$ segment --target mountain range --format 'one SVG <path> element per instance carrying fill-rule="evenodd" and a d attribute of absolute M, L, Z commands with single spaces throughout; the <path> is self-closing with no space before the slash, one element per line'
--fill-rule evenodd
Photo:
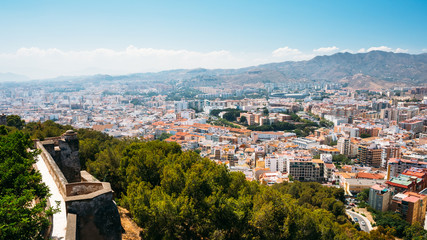
<path fill-rule="evenodd" d="M 31 79 L 24 75 L 22 75 L 11 73 L 7 72 L 9 73 L 0 73 L 0 82 L 18 82 L 27 81 Z"/>
<path fill-rule="evenodd" d="M 349 87 L 361 89 L 381 89 L 399 86 L 427 86 L 427 53 L 417 54 L 398 53 L 379 51 L 370 51 L 372 52 L 354 54 L 346 52 L 325 56 L 318 56 L 306 61 L 291 61 L 275 63 L 236 69 L 180 69 L 151 73 L 139 73 L 115 76 L 105 75 L 100 75 L 73 77 L 61 77 L 49 80 L 59 81 L 63 80 L 72 81 L 113 81 L 117 80 L 132 81 L 138 81 L 150 83 L 180 83 L 187 86 L 198 86 L 237 85 L 264 83 L 288 83 L 304 81 L 326 81 L 345 84 Z"/>
<path fill-rule="evenodd" d="M 250 67 L 237 69 L 182 69 L 152 73 L 144 73 L 116 76 L 108 76 L 110 80 L 119 79 L 136 79 L 150 81 L 175 81 L 184 83 L 188 86 L 214 86 L 219 84 L 226 85 L 239 85 L 272 82 L 278 83 L 282 82 L 315 81 L 328 81 L 337 83 L 341 83 L 353 88 L 366 89 L 381 89 L 399 86 L 427 86 L 427 53 L 417 54 L 398 53 L 379 51 L 372 51 L 367 53 L 359 53 L 355 54 L 347 53 L 338 53 L 327 56 L 318 56 L 306 61 L 290 61 L 277 63 L 273 63 Z"/>
<path fill-rule="evenodd" d="M 208 70 L 200 69 L 187 71 L 186 74 L 198 74 L 194 79 L 193 83 L 196 84 L 198 80 L 208 80 L 212 81 L 239 84 L 263 82 L 284 82 L 315 81 L 324 80 L 338 83 L 342 83 L 354 88 L 376 89 L 389 88 L 395 86 L 414 86 L 427 85 L 427 53 L 415 55 L 403 53 L 397 53 L 378 51 L 370 51 L 372 52 L 355 54 L 347 53 L 338 53 L 328 56 L 319 56 L 307 61 L 272 63 L 253 67 L 231 70 Z"/>

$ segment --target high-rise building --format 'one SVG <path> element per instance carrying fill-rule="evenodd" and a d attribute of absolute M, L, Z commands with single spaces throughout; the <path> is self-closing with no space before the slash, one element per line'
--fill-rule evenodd
<path fill-rule="evenodd" d="M 388 180 L 393 177 L 395 177 L 402 173 L 407 169 L 409 169 L 413 167 L 418 168 L 427 168 L 427 162 L 415 160 L 402 159 L 396 158 L 390 158 L 387 164 L 387 175 L 386 179 Z"/>
<path fill-rule="evenodd" d="M 283 158 L 273 154 L 269 154 L 265 159 L 265 166 L 266 168 L 270 168 L 271 171 L 274 172 L 278 171 L 283 172 L 285 171 L 284 166 L 285 168 L 285 163 L 284 165 L 285 159 Z"/>
<path fill-rule="evenodd" d="M 350 155 L 350 146 L 351 148 L 350 141 L 350 140 L 351 139 L 342 137 L 338 139 L 337 143 L 337 147 L 340 152 L 340 154 L 346 155 L 346 156 Z"/>
<path fill-rule="evenodd" d="M 385 167 L 385 161 L 386 153 L 384 149 L 383 149 L 379 146 L 375 144 L 370 144 L 372 145 L 359 145 L 358 150 L 358 158 L 360 162 L 362 164 L 374 167 L 381 167 L 381 166 Z"/>
<path fill-rule="evenodd" d="M 404 192 L 396 194 L 392 198 L 390 210 L 400 213 L 405 220 L 411 224 L 417 223 L 424 224 L 425 217 L 426 213 L 426 206 L 427 196 L 409 191 Z"/>
<path fill-rule="evenodd" d="M 309 161 L 292 160 L 288 161 L 287 162 L 287 167 L 289 175 L 291 175 L 295 180 L 302 181 L 313 181 L 322 182 L 324 179 L 324 162 L 319 159 L 313 159 Z"/>
<path fill-rule="evenodd" d="M 399 125 L 400 127 L 409 131 L 412 131 L 414 133 L 419 133 L 423 131 L 423 121 L 421 120 L 407 120 L 399 123 Z"/>
<path fill-rule="evenodd" d="M 380 211 L 384 212 L 388 210 L 391 198 L 391 191 L 387 187 L 382 185 L 376 184 L 371 187 L 369 193 L 369 198 L 368 202 L 371 207 L 379 211 Z"/>

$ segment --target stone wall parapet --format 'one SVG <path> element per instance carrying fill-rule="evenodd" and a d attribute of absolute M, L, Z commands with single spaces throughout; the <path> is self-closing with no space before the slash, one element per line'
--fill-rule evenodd
<path fill-rule="evenodd" d="M 37 142 L 36 144 L 37 148 L 41 150 L 40 154 L 46 165 L 50 174 L 53 178 L 59 190 L 59 191 L 65 200 L 66 194 L 66 186 L 68 182 L 63 174 L 57 165 L 54 160 L 44 147 L 42 143 L 41 142 Z"/>
<path fill-rule="evenodd" d="M 51 175 L 59 191 L 65 202 L 67 221 L 66 235 L 65 239 L 121 239 L 121 231 L 120 216 L 116 205 L 113 200 L 113 191 L 109 182 L 101 182 L 87 172 L 78 170 L 78 183 L 73 177 L 69 182 L 61 169 L 64 168 L 64 159 L 68 160 L 67 164 L 74 169 L 71 170 L 80 169 L 80 164 L 73 166 L 73 161 L 79 161 L 79 156 L 68 159 L 69 154 L 74 154 L 78 149 L 78 141 L 75 132 L 69 131 L 62 136 L 68 137 L 69 145 L 65 146 L 57 146 L 55 141 L 59 141 L 59 145 L 64 142 L 59 138 L 52 138 L 45 141 L 35 141 L 35 147 L 40 150 L 40 155 L 47 167 L 50 175 Z M 55 160 L 58 154 L 62 154 L 58 164 Z M 64 171 L 69 173 L 70 169 L 66 167 Z M 54 156 L 51 155 L 50 150 Z"/>

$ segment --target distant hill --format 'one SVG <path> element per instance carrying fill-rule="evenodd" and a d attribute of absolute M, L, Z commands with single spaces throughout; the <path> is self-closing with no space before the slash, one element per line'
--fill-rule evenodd
<path fill-rule="evenodd" d="M 139 73 L 117 76 L 103 75 L 99 75 L 75 77 L 66 77 L 67 80 L 100 81 L 134 81 L 163 84 L 168 83 L 180 83 L 187 86 L 214 86 L 219 84 L 226 85 L 236 85 L 251 84 L 271 82 L 285 82 L 314 81 L 325 80 L 340 83 L 347 83 L 349 87 L 371 89 L 376 89 L 389 88 L 395 86 L 412 86 L 427 85 L 427 53 L 415 55 L 414 54 L 398 53 L 378 51 L 372 51 L 367 53 L 359 53 L 355 54 L 347 53 L 338 53 L 328 56 L 318 56 L 310 60 L 297 62 L 291 61 L 267 64 L 237 69 L 180 69 L 165 71 L 154 73 Z"/>
<path fill-rule="evenodd" d="M 26 76 L 12 73 L 0 73 L 0 82 L 17 82 L 26 81 L 30 79 Z"/>
<path fill-rule="evenodd" d="M 224 81 L 228 80 L 237 83 L 274 82 L 301 81 L 302 80 L 328 80 L 333 82 L 348 83 L 349 87 L 375 89 L 403 85 L 421 85 L 427 83 L 427 54 L 414 55 L 402 53 L 397 53 L 378 51 L 370 51 L 372 52 L 355 54 L 347 53 L 338 53 L 328 56 L 319 56 L 307 61 L 272 63 L 233 71 L 226 75 L 219 75 L 218 78 Z"/>
<path fill-rule="evenodd" d="M 204 69 L 178 70 L 147 74 L 140 74 L 139 77 L 145 77 L 154 78 L 158 80 L 164 79 L 182 81 L 186 82 L 189 86 L 212 85 L 219 84 L 238 84 L 266 82 L 288 82 L 308 80 L 328 80 L 333 82 L 346 83 L 351 87 L 357 88 L 376 89 L 386 88 L 396 86 L 404 86 L 427 85 L 427 53 L 415 55 L 411 54 L 376 51 L 371 52 L 354 54 L 348 53 L 338 53 L 328 56 L 319 56 L 307 61 L 290 61 L 278 63 L 273 63 L 262 65 L 238 69 L 216 69 L 212 70 Z"/>
<path fill-rule="evenodd" d="M 318 56 L 308 61 L 275 63 L 252 68 L 262 72 L 279 73 L 283 76 L 283 80 L 288 79 L 306 79 L 310 80 L 323 79 L 338 82 L 349 83 L 349 86 L 367 88 L 405 84 L 412 85 L 427 84 L 427 54 L 414 55 L 402 53 L 397 53 L 378 51 L 370 51 L 372 52 L 355 54 L 347 53 L 339 53 L 329 56 Z"/>

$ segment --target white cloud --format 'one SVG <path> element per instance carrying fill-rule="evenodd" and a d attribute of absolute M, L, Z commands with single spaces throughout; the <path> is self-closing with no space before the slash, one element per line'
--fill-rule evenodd
<path fill-rule="evenodd" d="M 28 75 L 32 78 L 40 78 L 55 77 L 61 75 L 79 75 L 105 73 L 106 74 L 125 74 L 135 72 L 159 71 L 164 70 L 182 68 L 196 68 L 200 67 L 209 68 L 233 68 L 242 67 L 254 64 L 250 59 L 239 58 L 234 56 L 228 51 L 223 50 L 207 52 L 201 52 L 185 50 L 176 50 L 145 48 L 138 48 L 134 46 L 130 46 L 125 49 L 117 51 L 116 50 L 101 48 L 88 51 L 64 51 L 56 48 L 48 49 L 42 49 L 34 47 L 28 48 L 20 48 L 15 53 L 0 54 L 0 72 L 11 72 Z"/>
<path fill-rule="evenodd" d="M 392 52 L 392 49 L 388 47 L 384 46 L 379 46 L 381 47 L 370 47 L 367 51 L 367 52 L 374 51 L 381 51 Z"/>
<path fill-rule="evenodd" d="M 427 52 L 427 47 L 426 49 L 422 49 L 422 52 Z"/>
<path fill-rule="evenodd" d="M 396 48 L 398 49 L 394 50 L 395 53 L 407 53 L 410 51 L 407 49 Z"/>
<path fill-rule="evenodd" d="M 325 53 L 323 54 L 328 53 L 336 52 L 340 49 L 338 47 L 334 46 L 330 47 L 323 47 L 316 49 L 313 50 L 313 52 L 318 53 Z"/>
<path fill-rule="evenodd" d="M 205 52 L 192 51 L 183 49 L 179 50 L 167 49 L 139 48 L 132 45 L 124 49 L 116 50 L 103 48 L 81 51 L 66 51 L 55 48 L 43 49 L 35 47 L 25 48 L 21 48 L 12 53 L 0 53 L 0 72 L 9 72 L 26 75 L 33 79 L 54 77 L 63 75 L 68 76 L 100 74 L 110 74 L 115 75 L 142 72 L 153 72 L 172 69 L 211 68 L 238 68 L 274 62 L 308 60 L 318 55 L 322 55 L 339 51 L 339 48 L 335 46 L 329 47 L 321 47 L 312 51 L 305 52 L 298 49 L 287 46 L 276 49 L 271 52 L 261 53 L 234 53 L 224 50 Z M 357 52 L 365 52 L 376 50 L 399 52 L 408 52 L 408 50 L 399 48 L 394 49 L 384 46 L 359 49 Z M 345 49 L 340 52 L 356 52 L 349 49 Z M 422 50 L 427 53 L 427 48 Z"/>
<path fill-rule="evenodd" d="M 364 48 L 362 48 L 358 50 L 357 53 L 365 53 L 366 51 L 366 49 Z"/>
<path fill-rule="evenodd" d="M 371 47 L 366 50 L 365 48 L 362 48 L 357 51 L 359 53 L 364 53 L 372 51 L 382 51 L 398 53 L 408 53 L 409 51 L 408 49 L 404 49 L 400 48 L 393 49 L 389 47 L 385 46 L 380 46 L 378 47 Z"/>
<path fill-rule="evenodd" d="M 267 57 L 259 60 L 264 63 L 265 63 L 281 61 L 295 61 L 308 60 L 316 56 L 315 54 L 309 53 L 305 53 L 301 51 L 298 49 L 294 49 L 287 46 L 281 48 L 279 48 L 271 52 L 271 57 Z"/>
<path fill-rule="evenodd" d="M 293 49 L 287 46 L 285 47 L 279 48 L 273 51 L 272 53 L 273 57 L 278 57 L 293 56 L 298 55 L 303 53 L 301 51 L 297 49 Z"/>

